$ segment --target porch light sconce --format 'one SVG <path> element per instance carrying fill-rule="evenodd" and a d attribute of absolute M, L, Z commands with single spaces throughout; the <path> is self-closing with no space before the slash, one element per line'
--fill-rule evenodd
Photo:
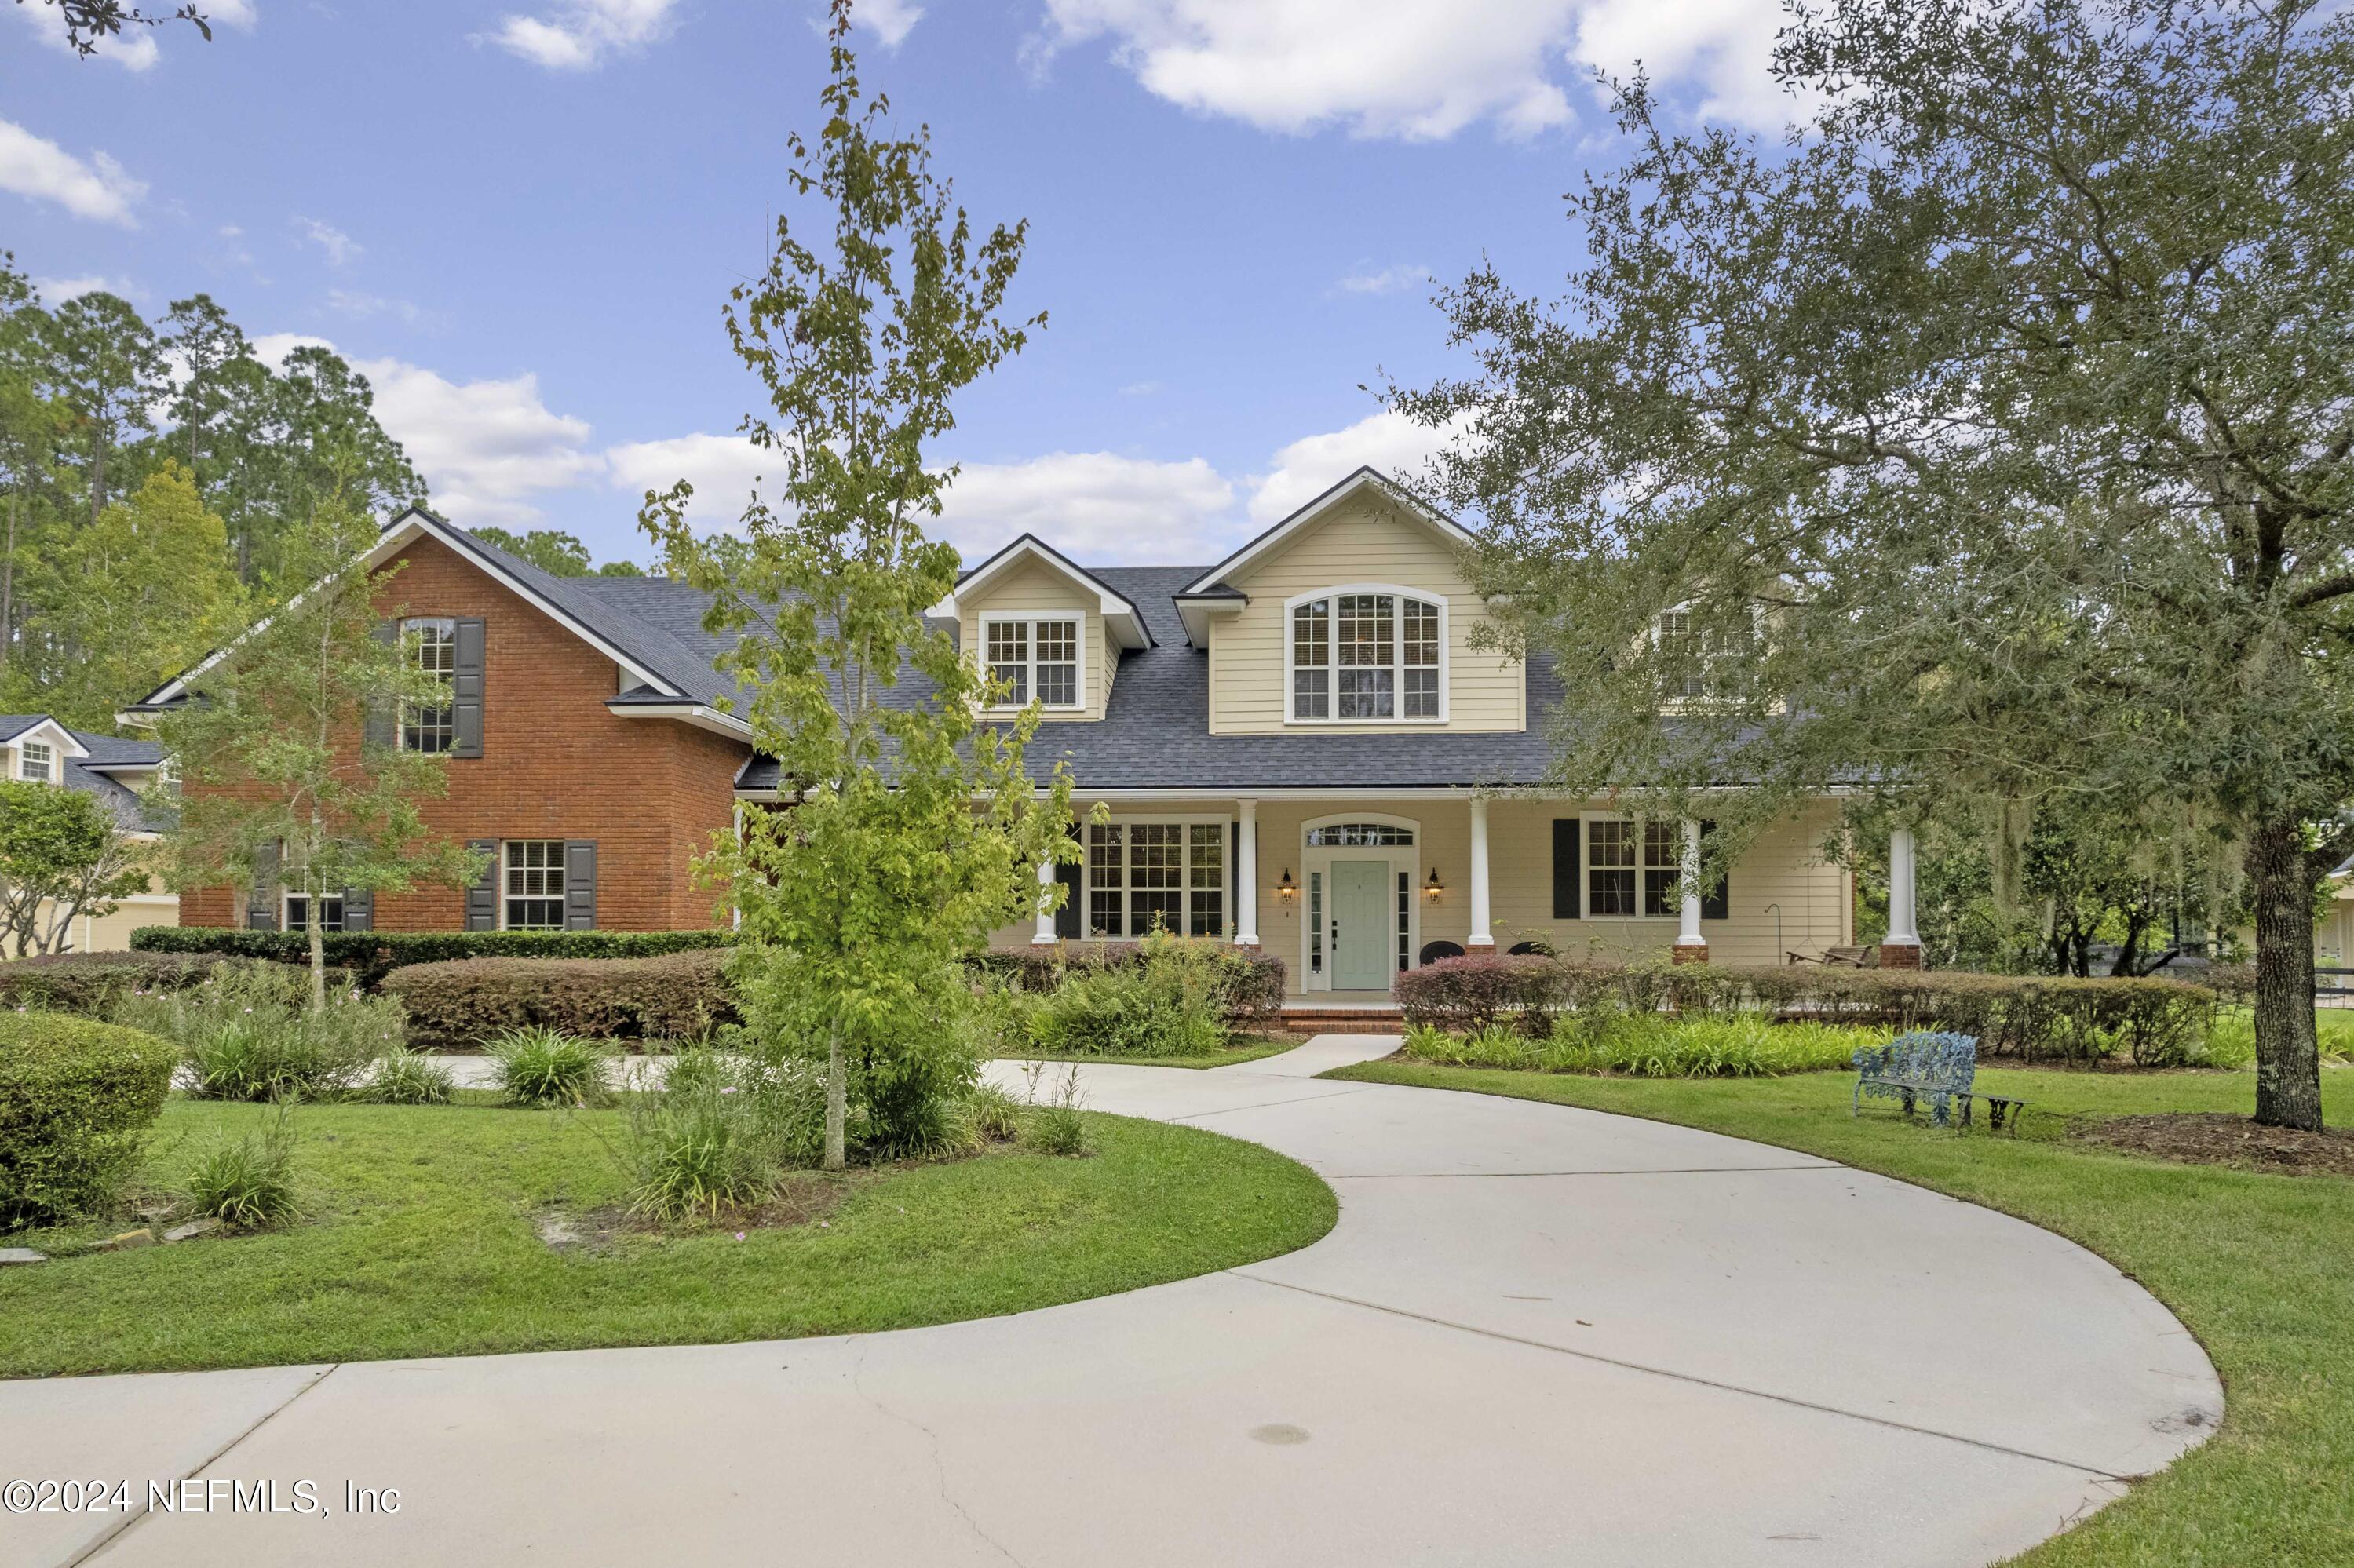
<path fill-rule="evenodd" d="M 1297 896 L 1299 889 L 1288 866 L 1283 872 L 1275 890 L 1279 900 L 1288 906 Z"/>
<path fill-rule="evenodd" d="M 1440 899 L 1445 890 L 1437 871 L 1434 866 L 1423 886 L 1423 893 L 1428 901 L 1436 905 Z"/>

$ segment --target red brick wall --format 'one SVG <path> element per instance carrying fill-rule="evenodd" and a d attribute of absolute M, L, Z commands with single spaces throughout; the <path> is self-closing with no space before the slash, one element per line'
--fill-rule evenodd
<path fill-rule="evenodd" d="M 690 863 L 731 821 L 733 777 L 749 752 L 738 742 L 668 719 L 620 719 L 602 705 L 620 689 L 615 663 L 437 541 L 426 537 L 401 552 L 400 567 L 376 596 L 380 611 L 418 616 L 480 616 L 485 623 L 483 757 L 448 761 L 448 795 L 421 803 L 428 825 L 453 839 L 589 839 L 598 842 L 598 926 L 607 929 L 674 929 L 716 925 L 714 892 L 692 884 Z M 385 931 L 462 928 L 463 890 L 422 886 L 408 894 L 379 894 L 375 924 Z M 196 889 L 182 897 L 183 925 L 242 925 L 241 890 Z"/>

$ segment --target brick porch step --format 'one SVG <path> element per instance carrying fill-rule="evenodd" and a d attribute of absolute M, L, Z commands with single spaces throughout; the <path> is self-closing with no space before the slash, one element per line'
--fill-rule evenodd
<path fill-rule="evenodd" d="M 1310 1033 L 1399 1033 L 1405 1028 L 1402 1010 L 1394 1005 L 1348 1005 L 1286 1004 L 1281 1011 L 1280 1023 L 1288 1031 Z"/>

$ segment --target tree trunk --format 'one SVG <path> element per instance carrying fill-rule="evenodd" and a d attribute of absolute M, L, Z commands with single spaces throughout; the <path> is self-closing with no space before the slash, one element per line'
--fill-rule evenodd
<path fill-rule="evenodd" d="M 846 1053 L 842 1031 L 838 1023 L 831 1032 L 829 1041 L 822 1169 L 837 1172 L 846 1168 Z"/>
<path fill-rule="evenodd" d="M 0 671 L 5 670 L 13 646 L 14 591 L 14 561 L 21 499 L 11 494 L 8 506 L 5 550 L 0 548 Z"/>
<path fill-rule="evenodd" d="M 315 878 L 306 875 L 304 882 L 309 918 L 306 922 L 311 975 L 311 1010 L 314 1014 L 323 1012 L 326 1006 L 325 969 L 323 952 L 323 891 L 315 885 Z"/>
<path fill-rule="evenodd" d="M 2299 823 L 2293 817 L 2264 821 L 2252 834 L 2246 853 L 2246 868 L 2254 906 L 2256 955 L 2254 1001 L 2257 1069 L 2256 1123 L 2318 1131 L 2322 1119 L 2313 991 L 2314 884 Z"/>

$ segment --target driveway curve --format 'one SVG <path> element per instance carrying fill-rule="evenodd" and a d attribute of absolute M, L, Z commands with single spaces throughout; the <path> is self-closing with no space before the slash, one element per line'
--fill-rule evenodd
<path fill-rule="evenodd" d="M 1233 1564 L 1965 1565 L 1997 1560 L 2051 1534 L 2211 1434 L 2222 1411 L 2217 1376 L 2190 1333 L 2134 1282 L 2074 1244 L 2003 1215 L 1819 1159 L 1699 1131 L 1530 1101 L 1314 1078 L 1328 1067 L 1388 1053 L 1395 1040 L 1326 1036 L 1286 1055 L 1207 1072 L 1104 1065 L 1080 1073 L 1092 1108 L 1190 1123 L 1263 1143 L 1312 1165 L 1341 1194 L 1340 1224 L 1310 1248 L 1236 1270 L 1013 1317 L 862 1337 L 0 1383 L 0 1475 L 313 1481 L 333 1518 L 228 1511 L 0 1519 L 0 1561 L 57 1563 L 781 1563 Z M 345 1514 L 345 1486 L 398 1489 L 398 1514 Z"/>

